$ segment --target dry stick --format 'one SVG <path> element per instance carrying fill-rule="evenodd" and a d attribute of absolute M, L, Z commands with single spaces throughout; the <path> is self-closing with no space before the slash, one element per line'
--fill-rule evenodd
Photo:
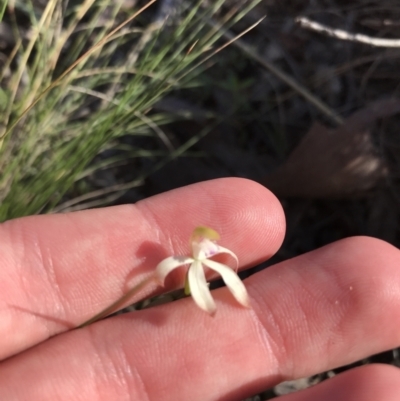
<path fill-rule="evenodd" d="M 271 64 L 242 40 L 235 40 L 233 43 L 250 57 L 256 61 L 262 66 L 276 76 L 301 95 L 323 113 L 331 119 L 332 119 L 335 124 L 339 125 L 343 124 L 343 119 L 333 110 L 326 104 L 307 89 L 299 84 L 291 77 Z M 228 39 L 232 39 L 234 36 L 229 30 L 223 34 Z"/>
<path fill-rule="evenodd" d="M 82 328 L 87 326 L 119 310 L 122 306 L 126 304 L 129 299 L 133 297 L 133 296 L 147 285 L 153 281 L 157 281 L 154 274 L 142 281 L 132 288 L 130 290 L 109 306 L 97 314 L 80 325 L 76 328 Z"/>
<path fill-rule="evenodd" d="M 305 17 L 297 17 L 296 22 L 300 24 L 301 27 L 325 34 L 328 36 L 343 40 L 361 43 L 366 44 L 377 47 L 394 48 L 400 48 L 400 39 L 388 39 L 376 38 L 361 34 L 356 33 L 354 34 L 341 29 L 336 29 L 328 27 L 324 25 L 311 20 Z"/>
<path fill-rule="evenodd" d="M 108 41 L 111 37 L 144 11 L 146 9 L 158 0 L 150 0 L 149 2 L 130 17 L 119 25 L 108 34 L 85 53 L 80 57 L 69 67 L 50 85 L 29 105 L 9 128 L 0 138 L 0 149 L 2 144 L 2 139 L 20 122 L 24 115 L 30 111 L 43 97 L 46 94 L 52 89 L 61 83 L 62 80 L 83 60 L 89 56 Z"/>

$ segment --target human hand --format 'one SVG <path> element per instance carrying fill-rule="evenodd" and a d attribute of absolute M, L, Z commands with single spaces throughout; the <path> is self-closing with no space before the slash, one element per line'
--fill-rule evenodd
<path fill-rule="evenodd" d="M 369 238 L 349 238 L 271 267 L 248 278 L 245 283 L 251 299 L 252 309 L 239 307 L 225 287 L 212 292 L 219 308 L 214 318 L 199 309 L 190 298 L 148 309 L 114 317 L 81 329 L 71 330 L 118 298 L 130 287 L 151 274 L 158 262 L 167 256 L 188 253 L 188 239 L 194 227 L 201 224 L 213 227 L 221 234 L 221 245 L 237 253 L 242 269 L 266 259 L 280 248 L 285 228 L 281 205 L 268 190 L 250 181 L 239 179 L 219 179 L 175 190 L 131 205 L 60 215 L 39 216 L 10 221 L 0 226 L 1 255 L 0 286 L 0 401 L 43 401 L 186 400 L 217 401 L 240 400 L 285 380 L 312 375 L 400 345 L 400 252 L 384 242 Z M 282 401 L 347 400 L 397 400 L 400 393 L 400 371 L 392 366 L 372 365 L 352 370 L 301 392 L 282 397 Z M 167 282 L 168 290 L 182 284 L 184 272 L 174 272 Z M 161 290 L 150 286 L 140 297 L 156 293 Z"/>

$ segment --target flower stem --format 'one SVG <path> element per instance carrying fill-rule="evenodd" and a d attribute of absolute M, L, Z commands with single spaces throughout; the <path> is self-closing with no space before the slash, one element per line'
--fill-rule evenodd
<path fill-rule="evenodd" d="M 156 276 L 152 275 L 145 279 L 132 288 L 109 306 L 100 312 L 77 327 L 78 328 L 82 328 L 87 326 L 117 311 L 134 295 L 142 289 L 148 284 L 152 281 L 155 281 L 155 277 Z"/>

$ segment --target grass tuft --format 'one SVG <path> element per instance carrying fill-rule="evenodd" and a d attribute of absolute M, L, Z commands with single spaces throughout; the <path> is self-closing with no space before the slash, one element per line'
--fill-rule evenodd
<path fill-rule="evenodd" d="M 124 1 L 105 1 L 83 0 L 67 7 L 61 1 L 49 0 L 41 11 L 32 1 L 15 3 L 15 8 L 7 10 L 5 3 L 0 10 L 0 18 L 4 15 L 15 35 L 15 44 L 0 71 L 0 221 L 26 215 L 62 210 L 60 203 L 68 190 L 87 173 L 89 163 L 114 140 L 123 136 L 147 135 L 159 137 L 169 143 L 158 125 L 170 121 L 170 116 L 151 112 L 154 104 L 171 91 L 187 86 L 204 66 L 223 34 L 223 30 L 210 27 L 209 22 L 217 13 L 228 29 L 261 0 L 245 2 L 243 8 L 231 11 L 221 18 L 224 0 L 207 3 L 200 1 L 183 10 L 177 21 L 163 15 L 154 0 L 129 15 L 123 7 Z M 192 137 L 181 149 L 172 150 L 157 167 L 187 150 L 197 139 Z M 109 193 L 139 184 L 142 176 L 136 180 L 110 189 Z M 20 16 L 29 21 L 29 29 L 21 29 Z M 137 157 L 148 157 L 141 149 L 137 149 Z M 113 164 L 119 160 L 108 160 Z"/>

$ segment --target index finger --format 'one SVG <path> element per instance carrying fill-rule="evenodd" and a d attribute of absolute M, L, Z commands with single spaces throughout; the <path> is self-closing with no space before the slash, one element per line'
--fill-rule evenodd
<path fill-rule="evenodd" d="M 213 227 L 222 235 L 221 245 L 228 247 L 238 255 L 242 267 L 252 265 L 271 256 L 280 247 L 284 234 L 284 216 L 278 200 L 265 188 L 249 180 L 230 178 L 204 182 L 162 194 L 135 204 L 59 215 L 24 218 L 4 223 L 0 227 L 1 254 L 0 285 L 0 358 L 5 358 L 32 346 L 56 334 L 74 327 L 101 310 L 127 291 L 127 281 L 131 287 L 150 275 L 159 261 L 168 255 L 188 254 L 188 239 L 194 227 L 201 224 Z M 154 291 L 155 287 L 149 287 L 140 296 L 145 296 Z"/>

